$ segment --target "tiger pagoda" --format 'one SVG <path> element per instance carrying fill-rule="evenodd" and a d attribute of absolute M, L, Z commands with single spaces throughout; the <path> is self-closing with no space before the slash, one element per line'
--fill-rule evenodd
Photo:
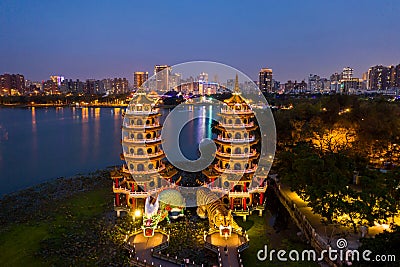
<path fill-rule="evenodd" d="M 221 119 L 216 127 L 219 132 L 218 137 L 213 141 L 217 144 L 216 159 L 216 163 L 203 171 L 203 173 L 208 179 L 210 189 L 215 192 L 224 192 L 223 202 L 229 205 L 230 210 L 234 211 L 236 216 L 242 216 L 245 221 L 246 216 L 250 214 L 249 205 L 258 210 L 261 216 L 262 212 L 266 187 L 265 177 L 258 172 L 258 178 L 254 176 L 257 170 L 257 162 L 259 158 L 259 154 L 255 147 L 259 141 L 256 131 L 258 127 L 255 121 L 255 115 L 247 101 L 242 95 L 239 86 L 238 77 L 236 74 L 235 86 L 231 97 L 225 100 L 219 115 Z"/>

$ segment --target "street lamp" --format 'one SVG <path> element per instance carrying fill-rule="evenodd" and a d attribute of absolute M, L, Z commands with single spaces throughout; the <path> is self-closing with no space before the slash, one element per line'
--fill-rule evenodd
<path fill-rule="evenodd" d="M 141 215 L 141 211 L 138 209 L 136 209 L 134 214 L 136 218 L 137 217 L 140 217 Z"/>

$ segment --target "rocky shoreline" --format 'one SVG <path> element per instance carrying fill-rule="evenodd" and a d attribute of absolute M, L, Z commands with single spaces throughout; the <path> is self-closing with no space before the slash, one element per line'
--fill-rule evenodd
<path fill-rule="evenodd" d="M 101 187 L 105 187 L 112 184 L 109 178 L 109 169 L 100 170 L 84 175 L 77 175 L 72 177 L 66 178 L 61 177 L 53 180 L 36 185 L 19 191 L 4 195 L 0 200 L 0 225 L 3 226 L 9 223 L 22 223 L 37 220 L 47 219 L 52 208 L 52 205 L 62 200 L 67 199 L 80 192 L 83 192 L 95 189 Z"/>
<path fill-rule="evenodd" d="M 112 182 L 109 175 L 111 168 L 110 168 L 83 175 L 78 175 L 68 178 L 59 178 L 13 193 L 3 196 L 0 200 L 0 248 L 2 252 L 0 259 L 0 266 L 12 266 L 29 264 L 29 266 L 123 266 L 127 264 L 128 258 L 122 246 L 122 236 L 125 232 L 128 224 L 125 218 L 116 220 L 113 211 Z M 22 235 L 22 240 L 17 239 Z"/>

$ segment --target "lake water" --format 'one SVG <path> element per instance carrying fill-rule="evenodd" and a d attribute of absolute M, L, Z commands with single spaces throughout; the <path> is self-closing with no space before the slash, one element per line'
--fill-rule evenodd
<path fill-rule="evenodd" d="M 28 187 L 56 177 L 66 177 L 81 173 L 86 173 L 110 166 L 121 164 L 119 156 L 122 151 L 120 140 L 123 108 L 77 108 L 65 107 L 63 108 L 0 108 L 0 195 Z M 186 125 L 180 135 L 180 143 L 183 154 L 190 159 L 196 159 L 198 155 L 197 148 L 203 137 L 212 138 L 210 119 L 194 119 Z M 187 113 L 188 118 L 198 111 L 204 113 L 204 106 Z M 161 109 L 162 117 L 162 122 L 170 110 Z"/>

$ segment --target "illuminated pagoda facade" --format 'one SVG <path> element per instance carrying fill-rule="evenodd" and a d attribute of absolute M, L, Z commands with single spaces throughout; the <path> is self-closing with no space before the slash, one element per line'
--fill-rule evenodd
<path fill-rule="evenodd" d="M 216 164 L 203 171 L 203 174 L 208 177 L 209 187 L 212 191 L 225 193 L 224 199 L 224 203 L 228 205 L 231 210 L 236 210 L 236 215 L 241 216 L 245 219 L 249 213 L 251 205 L 254 209 L 259 209 L 261 214 L 263 208 L 264 194 L 266 189 L 265 178 L 260 175 L 257 179 L 253 179 L 258 167 L 257 163 L 259 155 L 255 147 L 259 141 L 259 137 L 256 134 L 257 126 L 254 113 L 245 99 L 241 94 L 238 81 L 238 77 L 236 76 L 235 86 L 231 97 L 225 101 L 219 115 L 221 118 L 216 128 L 219 132 L 218 137 L 214 140 L 217 146 L 216 157 Z"/>
<path fill-rule="evenodd" d="M 136 216 L 140 216 L 143 212 L 146 198 L 151 195 L 157 193 L 161 188 L 167 184 L 177 172 L 172 166 L 164 161 L 165 155 L 161 147 L 161 138 L 160 133 L 162 125 L 159 122 L 160 112 L 155 106 L 155 101 L 147 97 L 143 89 L 139 89 L 134 96 L 126 110 L 122 127 L 122 140 L 123 152 L 120 158 L 126 162 L 120 170 L 116 170 L 111 173 L 111 177 L 113 180 L 113 191 L 115 195 L 114 206 L 118 217 L 122 210 Z"/>

